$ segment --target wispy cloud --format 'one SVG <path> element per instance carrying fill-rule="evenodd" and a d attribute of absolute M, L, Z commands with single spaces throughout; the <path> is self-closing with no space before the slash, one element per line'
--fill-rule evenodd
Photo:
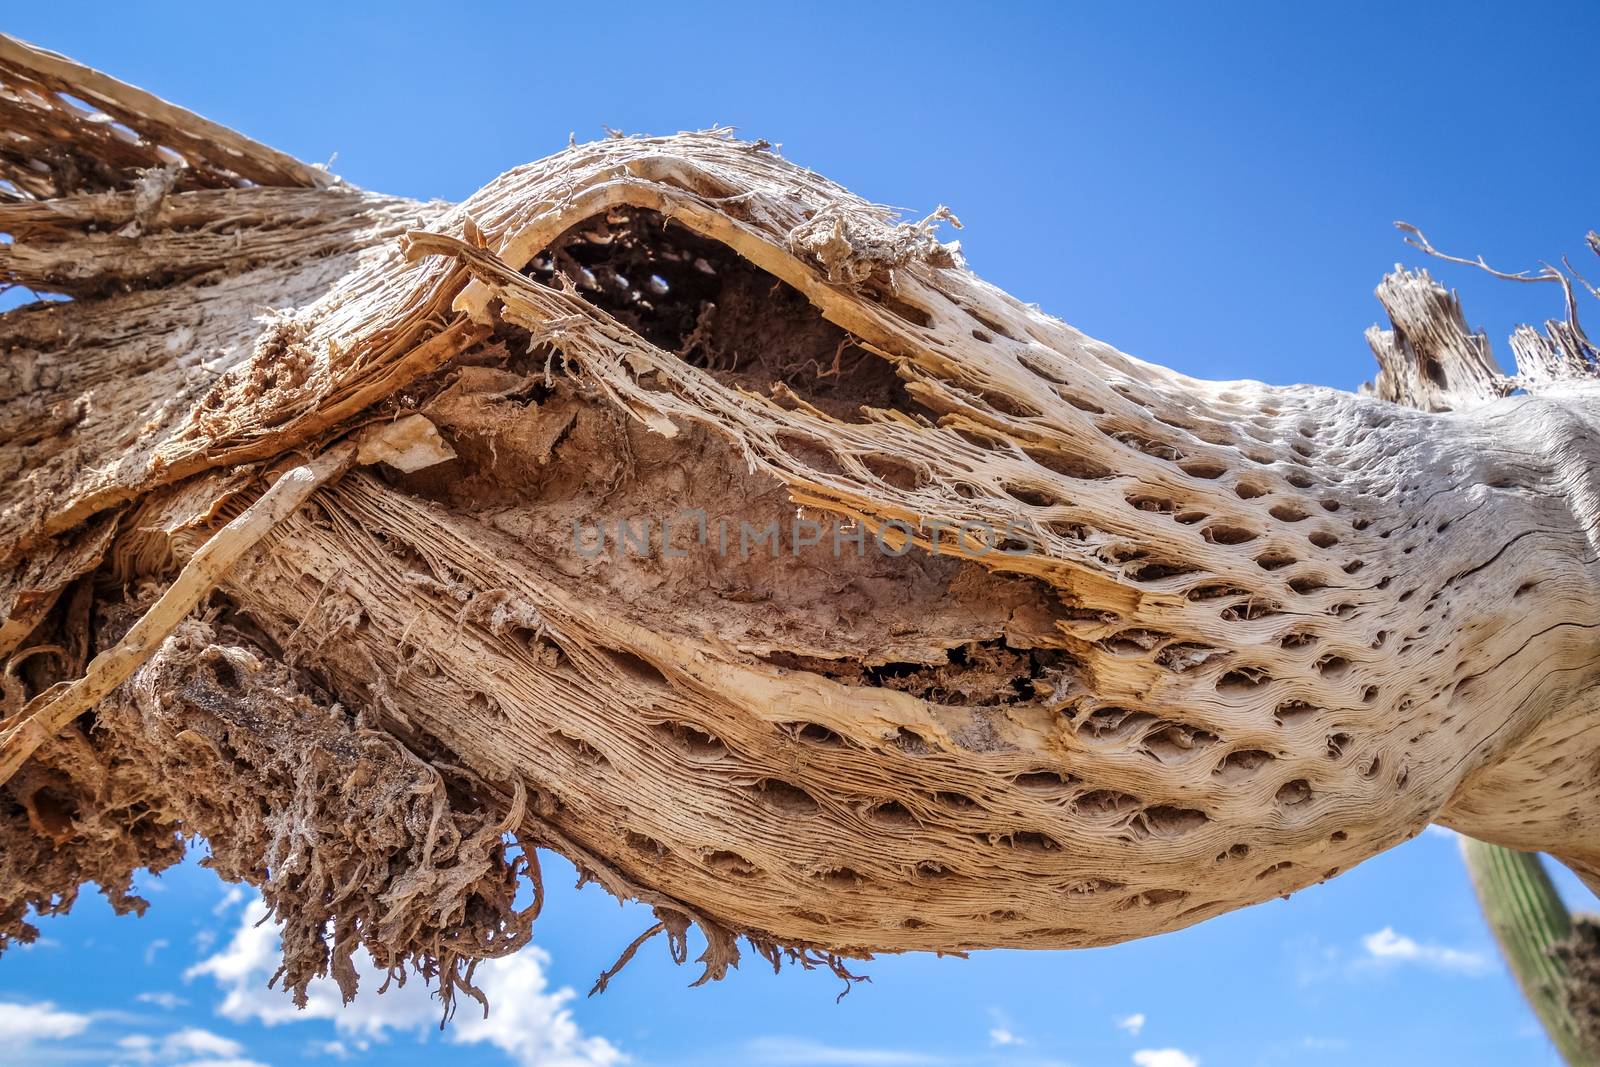
<path fill-rule="evenodd" d="M 439 1020 L 439 1006 L 430 989 L 417 979 L 378 995 L 385 976 L 362 951 L 356 957 L 362 993 L 346 1007 L 336 984 L 325 978 L 310 985 L 306 1008 L 297 1010 L 283 991 L 267 988 L 279 960 L 277 927 L 263 921 L 268 911 L 257 896 L 246 904 L 231 940 L 221 951 L 188 969 L 185 980 L 208 976 L 226 992 L 218 1013 L 233 1021 L 257 1021 L 268 1025 L 315 1020 L 331 1021 L 341 1038 L 384 1038 L 390 1031 L 425 1036 Z M 473 979 L 493 1005 L 487 1020 L 476 1012 L 462 1012 L 445 1033 L 445 1041 L 461 1045 L 490 1044 L 524 1067 L 612 1067 L 629 1059 L 603 1037 L 584 1035 L 566 1004 L 575 996 L 571 988 L 548 990 L 545 970 L 550 957 L 534 945 L 513 956 L 486 961 L 478 967 Z"/>
<path fill-rule="evenodd" d="M 48 1001 L 29 1004 L 0 1002 L 0 1043 L 13 1050 L 39 1041 L 64 1040 L 81 1034 L 93 1020 L 89 1015 L 57 1010 L 53 1003 Z"/>
<path fill-rule="evenodd" d="M 212 909 L 212 914 L 220 916 L 243 902 L 245 898 L 244 890 L 238 884 L 229 887 Z"/>
<path fill-rule="evenodd" d="M 989 1032 L 990 1044 L 995 1047 L 1019 1046 L 1027 1044 L 1025 1040 L 1010 1030 L 1003 1027 L 992 1027 Z"/>
<path fill-rule="evenodd" d="M 189 1004 L 186 999 L 168 991 L 148 991 L 139 993 L 135 998 L 136 1002 L 152 1004 L 167 1010 L 172 1010 Z"/>
<path fill-rule="evenodd" d="M 1491 960 L 1482 953 L 1433 944 L 1425 944 L 1398 933 L 1390 926 L 1366 936 L 1361 941 L 1370 961 L 1386 964 L 1418 964 L 1441 970 L 1464 974 L 1484 974 L 1491 969 Z"/>
<path fill-rule="evenodd" d="M 993 1024 L 989 1032 L 989 1042 L 992 1048 L 1025 1046 L 1029 1043 L 1019 1034 L 1009 1015 L 998 1008 L 991 1008 L 989 1012 Z"/>
<path fill-rule="evenodd" d="M 348 1060 L 358 1053 L 365 1052 L 370 1047 L 367 1041 L 356 1041 L 348 1043 L 341 1040 L 311 1042 L 308 1047 L 310 1051 L 315 1054 L 330 1056 L 340 1060 Z"/>
<path fill-rule="evenodd" d="M 751 1062 L 778 1067 L 924 1067 L 950 1062 L 941 1057 L 915 1051 L 874 1048 L 854 1048 L 829 1045 L 806 1039 L 786 1037 L 764 1037 L 746 1042 L 745 1051 Z"/>
<path fill-rule="evenodd" d="M 61 942 L 48 937 L 40 937 L 31 942 L 16 943 L 14 947 L 24 952 L 45 949 L 60 949 Z"/>
<path fill-rule="evenodd" d="M 1137 1037 L 1145 1026 L 1147 1019 L 1146 1015 L 1140 1011 L 1114 1019 L 1114 1024 L 1117 1028 L 1125 1031 L 1131 1035 Z"/>
<path fill-rule="evenodd" d="M 144 961 L 146 965 L 152 965 L 160 951 L 169 946 L 170 942 L 166 939 L 162 938 L 157 938 L 148 943 L 144 951 Z"/>
<path fill-rule="evenodd" d="M 239 1041 L 196 1027 L 186 1027 L 158 1036 L 138 1032 L 106 1035 L 107 1027 L 149 1024 L 150 1017 L 105 1009 L 86 1013 L 59 1010 L 52 1002 L 0 1002 L 0 1059 L 7 1063 L 116 1063 L 120 1065 L 159 1065 L 163 1067 L 267 1067 L 246 1056 L 246 1049 Z"/>
<path fill-rule="evenodd" d="M 1200 1061 L 1195 1057 L 1177 1048 L 1164 1048 L 1162 1049 L 1144 1049 L 1133 1053 L 1132 1060 L 1136 1067 L 1199 1067 Z"/>
<path fill-rule="evenodd" d="M 127 1061 L 144 1064 L 182 1060 L 190 1067 L 200 1058 L 200 1062 L 248 1062 L 241 1059 L 246 1049 L 240 1042 L 200 1028 L 186 1027 L 158 1038 L 143 1034 L 129 1034 L 118 1040 L 117 1046 Z"/>
<path fill-rule="evenodd" d="M 1346 974 L 1351 967 L 1348 955 L 1340 946 L 1324 942 L 1313 934 L 1302 934 L 1287 940 L 1283 945 L 1288 965 L 1292 970 L 1297 985 L 1305 987 Z"/>

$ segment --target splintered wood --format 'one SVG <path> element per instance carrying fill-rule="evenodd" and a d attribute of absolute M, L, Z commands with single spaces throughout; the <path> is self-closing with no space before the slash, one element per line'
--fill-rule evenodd
<path fill-rule="evenodd" d="M 85 582 L 101 604 L 172 575 L 259 492 L 253 465 L 318 453 L 368 423 L 391 424 L 395 461 L 332 479 L 223 574 L 211 603 L 260 660 L 289 664 L 332 697 L 329 714 L 358 716 L 504 809 L 526 792 L 521 829 L 618 893 L 652 903 L 678 954 L 690 922 L 708 934 L 707 973 L 726 970 L 743 935 L 766 957 L 827 965 L 878 950 L 1093 946 L 1171 930 L 1330 878 L 1439 820 L 1487 841 L 1552 852 L 1591 878 L 1600 867 L 1595 728 L 1598 393 L 1583 359 L 1549 356 L 1517 381 L 1503 378 L 1452 297 L 1425 275 L 1396 273 L 1380 292 L 1394 327 L 1371 335 L 1382 366 L 1375 394 L 1192 379 L 1122 354 L 981 281 L 936 233 L 948 211 L 909 224 L 757 145 L 714 131 L 583 144 L 505 174 L 453 209 L 327 186 L 269 156 L 230 157 L 256 184 L 224 191 L 216 166 L 137 188 L 136 165 L 87 138 L 72 142 L 89 185 L 29 183 L 0 204 L 0 277 L 78 297 L 0 317 L 0 610 L 30 623 L 0 630 L 19 649 L 57 641 Z M 0 111 L 33 108 L 57 72 L 15 83 L 0 65 Z M 37 654 L 11 676 L 27 697 L 64 678 Z M 10 833 L 35 833 L 32 807 L 17 795 Z M 91 714 L 77 722 L 86 744 L 115 744 Z"/>

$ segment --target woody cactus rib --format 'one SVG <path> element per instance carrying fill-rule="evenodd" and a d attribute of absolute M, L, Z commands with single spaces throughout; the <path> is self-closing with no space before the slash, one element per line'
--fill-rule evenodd
<path fill-rule="evenodd" d="M 57 848 L 7 848 L 18 902 L 86 874 L 62 864 L 159 808 L 159 825 L 229 833 L 182 779 L 111 813 L 114 785 L 152 751 L 144 732 L 161 678 L 208 696 L 187 699 L 206 743 L 184 751 L 189 775 L 260 771 L 247 759 L 250 716 L 227 718 L 226 692 L 255 708 L 318 708 L 383 733 L 451 781 L 451 816 L 475 827 L 525 795 L 523 839 L 561 850 L 612 890 L 654 904 L 677 953 L 697 922 L 711 941 L 703 961 L 718 976 L 736 957 L 739 933 L 775 962 L 786 949 L 803 964 L 883 950 L 1093 946 L 1170 930 L 1331 877 L 1438 821 L 1599 872 L 1590 727 L 1598 660 L 1594 421 L 1600 392 L 1583 374 L 1530 380 L 1524 396 L 1482 378 L 1488 350 L 1427 339 L 1456 328 L 1419 276 L 1402 276 L 1389 300 L 1395 331 L 1375 337 L 1385 372 L 1374 395 L 1192 379 L 1124 355 L 979 280 L 934 232 L 949 212 L 908 224 L 771 152 L 721 132 L 611 139 L 510 171 L 457 207 L 412 204 L 285 172 L 218 192 L 216 169 L 171 162 L 167 125 L 139 135 L 152 143 L 135 162 L 68 122 L 29 120 L 66 143 L 29 139 L 4 159 L 74 158 L 54 186 L 16 181 L 0 223 L 0 278 L 77 297 L 6 313 L 0 335 L 0 634 L 16 706 L 81 671 L 196 549 L 260 493 L 260 471 L 276 461 L 333 447 L 364 425 L 420 416 L 454 457 L 346 473 L 322 488 L 222 576 L 204 629 L 161 653 L 6 783 L 7 835 Z M 507 929 L 506 901 L 488 888 L 405 929 L 387 959 L 436 967 L 445 942 L 476 921 Z M 788 532 L 776 553 L 661 541 L 661 518 L 693 513 Z M 654 518 L 655 549 L 590 553 L 573 544 L 573 527 Z M 54 111 L 27 64 L 0 65 L 0 112 Z M 869 550 L 796 545 L 792 519 L 837 530 Z M 453 961 L 519 944 L 520 932 L 452 940 Z M 501 886 L 502 855 L 472 851 L 474 886 Z M 360 867 L 373 893 L 420 853 Z M 95 873 L 172 849 L 140 837 Z M 310 891 L 292 880 L 272 884 L 281 915 Z M 222 233 L 249 254 L 233 260 L 211 242 Z"/>

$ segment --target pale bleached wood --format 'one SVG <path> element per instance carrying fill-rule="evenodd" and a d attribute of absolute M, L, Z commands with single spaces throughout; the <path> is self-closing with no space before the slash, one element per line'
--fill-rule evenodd
<path fill-rule="evenodd" d="M 941 215 L 909 224 L 766 150 L 714 131 L 577 146 L 506 174 L 455 208 L 409 205 L 346 190 L 306 194 L 307 242 L 251 231 L 243 243 L 275 251 L 250 270 L 170 283 L 117 264 L 80 221 L 133 205 L 72 197 L 49 222 L 34 204 L 0 208 L 48 238 L 11 262 L 40 265 L 82 239 L 99 278 L 132 288 L 4 318 L 9 380 L 0 558 L 15 568 L 113 506 L 131 509 L 107 565 L 138 578 L 205 541 L 216 496 L 181 481 L 325 444 L 372 420 L 426 414 L 459 458 L 448 476 L 355 474 L 328 488 L 223 579 L 222 592 L 272 647 L 323 677 L 342 703 L 487 786 L 527 788 L 531 831 L 608 884 L 712 935 L 711 972 L 731 963 L 731 933 L 827 951 L 1096 945 L 1170 930 L 1327 879 L 1441 819 L 1482 839 L 1549 851 L 1586 871 L 1600 863 L 1592 774 L 1600 601 L 1596 587 L 1600 389 L 1583 377 L 1547 375 L 1513 397 L 1451 297 L 1422 274 L 1385 283 L 1394 335 L 1380 342 L 1380 396 L 1189 378 L 1121 353 L 982 282 L 934 232 Z M 598 242 L 665 218 L 664 240 L 697 240 L 723 269 L 759 268 L 767 294 L 789 285 L 874 368 L 892 367 L 904 394 L 866 411 L 828 413 L 791 366 L 773 389 L 656 345 L 571 285 L 539 280 L 540 256 L 587 226 Z M 882 561 L 737 570 L 714 559 L 576 561 L 560 542 L 568 519 L 701 501 L 738 510 L 769 502 L 881 531 L 905 523 L 913 547 Z M 161 207 L 139 223 L 149 255 L 209 266 L 216 252 Z M 1002 687 L 977 693 L 908 684 L 970 658 L 999 660 Z M 1026 550 L 1003 556 L 950 532 L 967 522 L 1027 532 Z M 317 255 L 348 211 L 363 214 L 342 256 Z M 162 200 L 178 213 L 206 208 L 179 189 Z M 176 501 L 208 501 L 190 524 L 170 514 Z M 87 381 L 115 397 L 75 408 Z M 404 217 L 416 218 L 404 245 L 388 238 Z"/>

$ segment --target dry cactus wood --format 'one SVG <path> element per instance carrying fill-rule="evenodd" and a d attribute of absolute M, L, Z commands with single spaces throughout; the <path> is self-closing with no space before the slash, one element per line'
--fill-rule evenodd
<path fill-rule="evenodd" d="M 1480 402 L 1494 399 L 1533 379 L 1548 377 L 1548 368 L 1563 366 L 1587 376 L 1598 354 L 1578 320 L 1573 281 L 1584 282 L 1575 272 L 1569 276 L 1547 265 L 1538 275 L 1513 275 L 1438 252 L 1414 226 L 1397 223 L 1416 247 L 1441 259 L 1476 266 L 1507 280 L 1558 282 L 1566 295 L 1566 319 L 1547 324 L 1546 334 L 1521 326 L 1513 336 L 1521 381 L 1502 376 L 1484 334 L 1468 332 L 1458 300 L 1426 276 L 1398 269 L 1379 286 L 1379 297 L 1390 309 L 1392 330 L 1369 329 L 1369 342 L 1382 367 L 1376 386 L 1365 387 L 1390 399 L 1431 410 L 1448 407 L 1464 391 Z M 1564 1062 L 1579 1067 L 1600 1062 L 1600 1032 L 1597 1028 L 1595 926 L 1589 919 L 1573 920 L 1538 855 L 1462 836 L 1462 854 L 1485 917 L 1522 992 Z"/>
<path fill-rule="evenodd" d="M 185 624 L 126 685 L 35 753 L 3 788 L 1 937 L 24 936 L 26 906 L 63 907 L 84 878 L 122 887 L 132 866 L 170 864 L 186 827 L 222 841 L 224 873 L 259 883 L 295 930 L 285 981 L 348 968 L 351 946 L 447 976 L 527 939 L 505 889 L 517 871 L 485 838 L 526 793 L 519 838 L 559 850 L 616 893 L 653 903 L 678 955 L 691 922 L 707 933 L 707 975 L 723 973 L 742 933 L 767 958 L 829 963 L 879 950 L 1089 946 L 1168 931 L 1326 879 L 1440 821 L 1489 842 L 1552 852 L 1593 882 L 1600 867 L 1595 775 L 1597 390 L 1586 358 L 1505 380 L 1463 328 L 1453 299 L 1424 275 L 1399 273 L 1380 291 L 1396 328 L 1377 335 L 1378 395 L 1195 380 L 1124 355 L 981 282 L 933 232 L 946 211 L 911 225 L 773 154 L 717 131 L 579 145 L 498 178 L 462 205 L 418 204 L 363 192 L 67 61 L 5 40 L 0 55 L 0 281 L 73 296 L 0 317 L 0 651 L 10 712 L 117 640 L 201 544 L 260 494 L 266 466 L 322 453 L 362 426 L 421 415 L 456 458 L 354 470 L 322 488 L 225 574 L 203 620 Z M 868 535 L 867 550 L 713 551 L 682 529 L 668 552 L 575 551 L 573 522 L 670 517 L 684 507 L 738 523 L 840 520 Z M 337 782 L 416 782 L 435 804 L 420 822 L 391 819 L 394 788 L 341 789 Z M 358 836 L 369 799 L 393 827 L 381 851 Z M 329 950 L 315 932 L 328 916 L 344 924 Z M 64 91 L 117 120 L 75 110 Z"/>

